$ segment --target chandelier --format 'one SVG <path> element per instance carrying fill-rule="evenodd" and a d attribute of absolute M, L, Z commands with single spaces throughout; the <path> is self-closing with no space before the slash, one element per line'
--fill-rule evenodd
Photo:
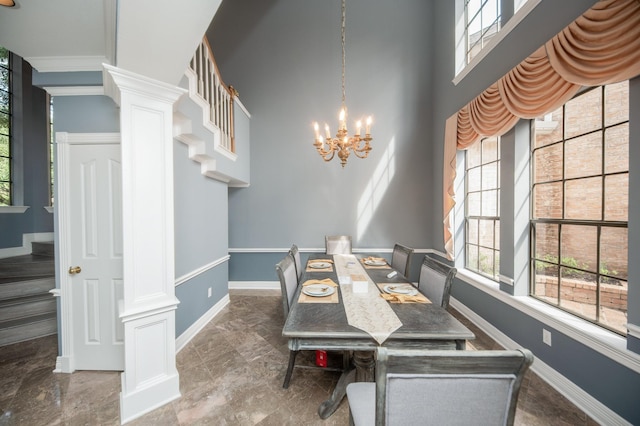
<path fill-rule="evenodd" d="M 325 139 L 320 135 L 320 131 L 318 123 L 314 121 L 315 140 L 314 145 L 322 159 L 327 162 L 332 160 L 337 152 L 340 159 L 342 167 L 344 167 L 351 152 L 360 158 L 366 158 L 371 149 L 370 142 L 372 140 L 371 133 L 371 127 L 372 119 L 370 115 L 365 121 L 365 131 L 364 136 L 361 136 L 362 126 L 362 121 L 358 120 L 355 125 L 357 130 L 353 136 L 349 136 L 347 128 L 347 116 L 345 82 L 345 29 L 346 25 L 345 14 L 345 0 L 342 0 L 341 31 L 342 59 L 342 106 L 339 113 L 339 123 L 337 133 L 335 137 L 331 136 L 329 125 L 325 123 Z"/>

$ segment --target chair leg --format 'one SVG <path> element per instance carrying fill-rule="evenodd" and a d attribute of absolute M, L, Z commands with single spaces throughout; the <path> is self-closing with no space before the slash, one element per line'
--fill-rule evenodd
<path fill-rule="evenodd" d="M 292 375 L 295 363 L 295 360 L 298 353 L 298 351 L 296 351 L 290 350 L 290 353 L 288 366 L 283 385 L 283 388 L 287 389 L 289 387 L 289 383 Z"/>

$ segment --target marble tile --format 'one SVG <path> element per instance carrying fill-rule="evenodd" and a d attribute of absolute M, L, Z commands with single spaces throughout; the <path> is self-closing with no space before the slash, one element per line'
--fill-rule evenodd
<path fill-rule="evenodd" d="M 348 401 L 343 400 L 334 414 L 324 421 L 318 417 L 317 410 L 321 402 L 328 398 L 340 374 L 320 369 L 295 368 L 289 389 L 282 389 L 289 353 L 286 340 L 280 335 L 284 321 L 279 291 L 273 295 L 252 291 L 231 291 L 229 304 L 188 343 L 175 358 L 180 377 L 180 398 L 129 423 L 134 426 L 193 425 L 240 426 L 311 425 L 326 426 L 349 424 Z M 72 374 L 57 374 L 52 372 L 57 354 L 57 336 L 50 336 L 0 348 L 0 426 L 9 425 L 119 425 L 120 373 L 79 371 Z M 515 425 L 596 425 L 596 423 L 529 370 L 523 381 L 516 412 Z M 450 311 L 476 334 L 477 338 L 467 346 L 469 350 L 502 348 L 454 309 Z M 304 351 L 298 355 L 296 366 L 314 366 L 315 351 Z M 338 353 L 330 353 L 330 365 L 340 366 L 342 356 Z"/>

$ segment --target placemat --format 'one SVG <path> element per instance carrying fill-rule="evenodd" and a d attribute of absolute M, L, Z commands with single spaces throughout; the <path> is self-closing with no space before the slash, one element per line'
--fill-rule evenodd
<path fill-rule="evenodd" d="M 301 292 L 297 303 L 339 303 L 338 288 L 336 288 L 336 291 L 332 294 L 328 296 L 321 297 L 317 297 L 309 296 Z"/>
<path fill-rule="evenodd" d="M 312 259 L 307 262 L 306 272 L 333 272 L 333 267 L 332 265 L 327 268 L 317 269 L 319 268 L 312 268 L 311 269 L 310 264 L 316 262 L 325 262 L 333 264 L 333 261 L 329 259 Z"/>
<path fill-rule="evenodd" d="M 381 292 L 381 297 L 391 303 L 426 303 L 424 304 L 433 303 L 425 296 L 419 292 L 416 295 L 412 296 L 397 294 L 389 294 L 384 291 L 384 286 L 389 285 L 398 285 L 398 283 L 379 283 L 377 285 Z"/>
<path fill-rule="evenodd" d="M 385 258 L 378 258 L 370 257 L 368 258 L 364 258 L 360 259 L 360 261 L 363 267 L 367 269 L 391 269 L 391 266 L 387 263 L 384 265 L 377 266 L 375 265 L 367 265 L 364 260 L 372 259 L 379 260 L 387 262 Z"/>

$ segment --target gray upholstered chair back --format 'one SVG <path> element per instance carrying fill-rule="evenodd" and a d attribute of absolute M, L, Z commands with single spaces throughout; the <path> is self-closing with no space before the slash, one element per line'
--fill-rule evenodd
<path fill-rule="evenodd" d="M 292 303 L 295 292 L 298 285 L 298 281 L 296 273 L 295 262 L 293 257 L 289 252 L 276 266 L 276 270 L 280 281 L 281 287 L 284 314 L 285 318 L 288 316 L 289 310 Z"/>
<path fill-rule="evenodd" d="M 339 254 L 352 254 L 352 241 L 351 236 L 325 236 L 326 254 L 330 255 Z"/>
<path fill-rule="evenodd" d="M 299 251 L 297 245 L 293 244 L 289 252 L 292 256 L 294 260 L 295 268 L 296 270 L 297 280 L 300 281 L 302 274 L 302 270 L 301 259 Z"/>
<path fill-rule="evenodd" d="M 411 258 L 414 251 L 414 249 L 396 243 L 393 250 L 391 264 L 392 268 L 393 268 L 406 277 L 408 277 Z"/>
<path fill-rule="evenodd" d="M 376 368 L 376 425 L 406 425 L 430 423 L 438 425 L 447 424 L 512 425 L 514 421 L 517 399 L 524 374 L 533 361 L 533 354 L 527 350 L 503 351 L 447 351 L 404 349 L 393 349 L 379 347 Z"/>
<path fill-rule="evenodd" d="M 456 268 L 445 264 L 429 257 L 425 256 L 421 267 L 418 285 L 418 289 L 433 303 L 441 306 L 444 308 L 448 308 L 452 282 L 457 272 Z"/>

